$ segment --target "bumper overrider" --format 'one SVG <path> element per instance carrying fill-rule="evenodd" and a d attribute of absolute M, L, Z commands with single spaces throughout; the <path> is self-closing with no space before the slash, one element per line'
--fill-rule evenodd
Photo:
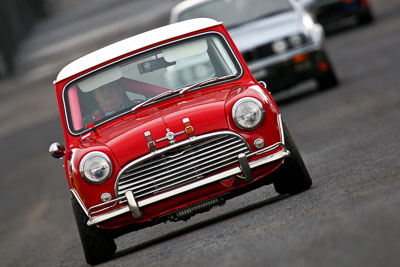
<path fill-rule="evenodd" d="M 249 151 L 245 153 L 239 152 L 237 155 L 239 166 L 228 169 L 218 173 L 182 186 L 174 188 L 170 190 L 140 200 L 136 200 L 132 191 L 128 190 L 118 197 L 112 200 L 104 202 L 86 209 L 77 192 L 73 188 L 71 191 L 74 196 L 80 204 L 82 208 L 85 212 L 89 219 L 87 223 L 88 226 L 96 225 L 111 219 L 128 213 L 132 214 L 134 219 L 140 219 L 142 215 L 141 212 L 141 208 L 170 198 L 210 184 L 224 180 L 235 176 L 248 182 L 253 181 L 252 170 L 258 167 L 277 161 L 282 160 L 290 155 L 290 151 L 286 149 L 284 142 L 278 142 L 270 146 L 254 152 Z M 127 205 L 107 212 L 105 211 L 118 205 L 119 203 L 123 203 Z M 284 140 L 282 135 L 282 140 Z"/>

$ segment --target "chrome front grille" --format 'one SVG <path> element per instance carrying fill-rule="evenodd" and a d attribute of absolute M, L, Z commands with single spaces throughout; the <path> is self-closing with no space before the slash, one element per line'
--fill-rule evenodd
<path fill-rule="evenodd" d="M 192 140 L 187 140 L 163 149 L 159 150 L 156 156 L 146 156 L 133 162 L 120 173 L 116 185 L 116 192 L 117 196 L 121 196 L 129 190 L 133 192 L 134 197 L 137 199 L 145 198 L 152 195 L 169 190 L 205 177 L 238 162 L 238 154 L 251 152 L 245 140 L 238 135 L 231 132 L 224 132 L 205 135 L 196 137 Z"/>

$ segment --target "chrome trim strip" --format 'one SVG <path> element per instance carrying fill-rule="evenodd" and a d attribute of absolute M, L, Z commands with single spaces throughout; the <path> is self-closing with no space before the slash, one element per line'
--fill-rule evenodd
<path fill-rule="evenodd" d="M 125 197 L 123 196 L 103 203 L 93 206 L 88 209 L 89 217 L 93 217 L 90 215 L 98 213 L 105 210 L 113 207 L 117 205 L 118 202 L 125 199 Z M 111 203 L 115 203 L 113 205 L 100 210 L 97 210 L 92 212 L 92 210 L 94 210 L 101 207 L 109 205 L 113 204 Z"/>
<path fill-rule="evenodd" d="M 72 194 L 80 205 L 83 210 L 88 217 L 90 218 L 89 212 L 88 210 L 83 203 L 83 202 L 79 196 L 75 189 L 72 189 L 70 190 Z"/>
<path fill-rule="evenodd" d="M 216 182 L 240 173 L 242 172 L 239 166 L 234 168 L 233 168 L 212 176 L 195 182 L 175 189 L 137 202 L 138 208 L 150 205 L 157 202 L 174 196 L 194 189 L 211 183 Z M 283 146 L 282 152 L 281 150 L 273 154 L 256 160 L 249 163 L 249 167 L 252 169 L 271 162 L 275 161 L 280 160 L 290 155 L 290 152 Z M 130 212 L 129 206 L 126 206 L 121 208 L 89 219 L 87 223 L 88 226 L 95 225 L 102 222 L 123 214 Z M 281 142 L 277 144 L 282 145 Z"/>
<path fill-rule="evenodd" d="M 216 34 L 220 36 L 225 42 L 237 64 L 240 70 L 240 71 L 236 77 L 229 80 L 226 80 L 212 84 L 215 85 L 231 82 L 239 79 L 244 75 L 244 70 L 240 60 L 238 59 L 236 54 L 233 50 L 229 42 L 225 36 L 221 33 L 217 31 L 209 31 L 186 37 L 181 39 L 175 40 L 141 51 L 137 53 L 132 54 L 120 59 L 95 69 L 89 72 L 83 74 L 73 79 L 64 85 L 62 92 L 62 100 L 63 104 L 64 114 L 66 121 L 68 132 L 73 136 L 78 136 L 86 133 L 91 131 L 91 129 L 85 129 L 79 132 L 73 132 L 70 127 L 69 120 L 67 113 L 65 97 L 65 90 L 69 85 L 77 80 L 108 67 L 115 64 L 133 57 L 138 56 L 149 51 L 163 47 L 174 43 L 201 36 L 209 34 Z M 115 119 L 131 113 L 131 110 L 126 111 L 126 112 L 118 114 L 107 120 L 95 126 L 97 127 Z M 206 85 L 195 89 L 199 90 L 205 87 L 209 87 L 211 85 Z"/>
<path fill-rule="evenodd" d="M 105 207 L 105 208 L 93 211 L 91 211 L 97 207 L 97 205 L 92 207 L 89 209 L 90 217 L 94 217 L 92 216 L 98 213 L 102 212 L 111 208 L 117 205 L 118 202 L 116 200 L 115 203 L 112 205 Z"/>
<path fill-rule="evenodd" d="M 259 155 L 264 154 L 273 150 L 279 147 L 279 146 L 283 146 L 285 145 L 281 142 L 277 142 L 279 143 L 276 143 L 268 147 L 264 148 L 252 153 L 246 155 L 247 158 L 257 155 Z"/>
<path fill-rule="evenodd" d="M 130 212 L 130 210 L 128 206 L 124 206 L 124 207 L 114 210 L 108 213 L 97 216 L 89 219 L 87 223 L 88 226 L 92 226 L 110 219 L 124 214 Z"/>
<path fill-rule="evenodd" d="M 281 114 L 278 114 L 277 118 L 278 122 L 278 125 L 281 137 L 281 141 L 284 146 L 285 144 L 285 140 L 284 135 L 283 124 Z"/>

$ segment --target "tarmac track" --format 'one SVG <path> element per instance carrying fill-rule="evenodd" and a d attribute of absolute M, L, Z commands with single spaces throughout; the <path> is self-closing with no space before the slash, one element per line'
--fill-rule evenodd
<path fill-rule="evenodd" d="M 280 103 L 280 109 L 294 136 L 314 181 L 312 189 L 292 197 L 279 197 L 270 185 L 231 200 L 223 207 L 196 216 L 187 222 L 167 223 L 126 235 L 116 240 L 119 248 L 115 258 L 103 266 L 397 266 L 400 262 L 400 166 L 399 162 L 400 118 L 399 68 L 400 56 L 400 1 L 396 0 L 372 1 L 377 20 L 374 24 L 340 32 L 327 38 L 327 48 L 342 84 L 333 90 L 319 92 L 306 84 L 301 94 Z M 55 96 L 51 83 L 62 66 L 75 58 L 104 45 L 142 31 L 167 23 L 168 10 L 179 0 L 157 1 L 91 0 L 76 8 L 70 0 L 50 18 L 37 27 L 20 50 L 18 61 L 18 72 L 14 78 L 0 83 L 0 163 L 2 172 L 0 191 L 1 213 L 0 232 L 0 257 L 2 266 L 83 266 L 85 262 L 69 201 L 70 197 L 61 162 L 51 159 L 47 152 L 49 144 L 56 140 L 63 140 Z"/>

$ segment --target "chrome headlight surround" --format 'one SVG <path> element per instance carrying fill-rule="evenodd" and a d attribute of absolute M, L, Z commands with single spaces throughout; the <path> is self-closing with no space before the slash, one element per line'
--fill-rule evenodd
<path fill-rule="evenodd" d="M 301 46 L 303 44 L 303 40 L 301 35 L 300 34 L 296 34 L 291 36 L 288 38 L 289 44 L 290 42 L 291 47 L 295 48 Z"/>
<path fill-rule="evenodd" d="M 288 44 L 285 39 L 281 39 L 281 40 L 276 41 L 271 44 L 272 51 L 277 54 L 280 54 L 286 52 L 288 48 Z"/>
<path fill-rule="evenodd" d="M 110 178 L 112 171 L 112 165 L 111 161 L 107 155 L 103 152 L 95 151 L 96 152 L 91 152 L 84 156 L 81 161 L 79 166 L 79 170 L 82 177 L 88 182 L 92 184 L 101 184 L 105 182 Z"/>
<path fill-rule="evenodd" d="M 234 105 L 232 109 L 232 117 L 237 127 L 243 130 L 253 130 L 259 127 L 264 120 L 265 114 L 265 109 L 260 101 L 252 97 L 245 97 L 238 100 Z"/>

